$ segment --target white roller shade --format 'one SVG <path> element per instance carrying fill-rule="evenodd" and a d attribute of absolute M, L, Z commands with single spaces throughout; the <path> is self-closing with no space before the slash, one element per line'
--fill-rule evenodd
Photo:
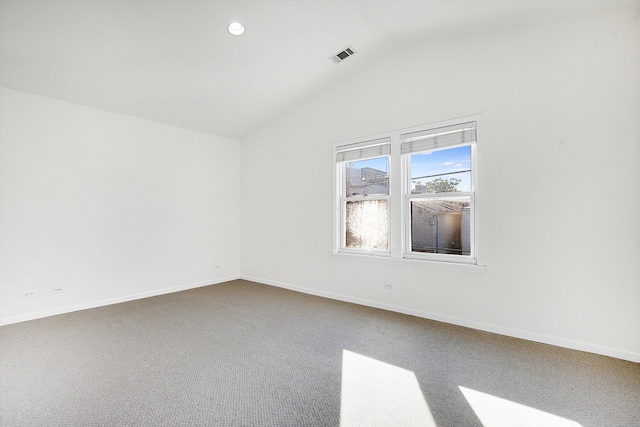
<path fill-rule="evenodd" d="M 341 162 L 372 158 L 386 156 L 390 155 L 390 138 L 385 138 L 340 146 L 336 150 L 336 161 Z"/>
<path fill-rule="evenodd" d="M 438 128 L 401 135 L 401 153 L 404 154 L 425 151 L 452 146 L 471 143 L 476 141 L 476 122 L 469 122 L 457 125 Z"/>

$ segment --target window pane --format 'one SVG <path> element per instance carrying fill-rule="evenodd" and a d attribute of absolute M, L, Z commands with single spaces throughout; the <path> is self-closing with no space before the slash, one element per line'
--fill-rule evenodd
<path fill-rule="evenodd" d="M 388 208 L 386 200 L 368 200 L 364 201 L 346 201 L 346 247 L 351 248 L 388 250 Z"/>
<path fill-rule="evenodd" d="M 389 195 L 389 177 L 388 173 L 389 167 L 389 157 L 378 158 L 351 162 L 345 164 L 346 187 L 345 192 L 346 197 L 374 195 Z"/>
<path fill-rule="evenodd" d="M 470 255 L 470 197 L 454 197 L 438 199 L 418 200 L 411 200 L 411 252 L 417 252 L 462 255 Z"/>
<path fill-rule="evenodd" d="M 471 192 L 471 146 L 463 146 L 454 148 L 435 151 L 411 155 L 411 194 L 428 193 L 457 192 Z"/>

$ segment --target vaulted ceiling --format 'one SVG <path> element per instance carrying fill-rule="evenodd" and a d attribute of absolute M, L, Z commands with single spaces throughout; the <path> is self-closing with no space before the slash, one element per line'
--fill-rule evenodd
<path fill-rule="evenodd" d="M 226 137 L 241 138 L 311 96 L 385 58 L 390 53 L 416 43 L 423 43 L 563 19 L 583 14 L 601 13 L 631 1 L 605 0 L 510 0 L 251 0 L 0 0 L 0 84 L 5 87 Z M 336 65 L 328 58 L 350 44 L 358 54 Z M 237 20 L 247 28 L 243 36 L 233 36 L 227 32 L 227 25 Z"/>

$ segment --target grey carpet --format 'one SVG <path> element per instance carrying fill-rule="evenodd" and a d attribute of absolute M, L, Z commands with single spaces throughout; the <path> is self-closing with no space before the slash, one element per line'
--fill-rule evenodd
<path fill-rule="evenodd" d="M 390 312 L 317 297 L 240 280 L 202 288 L 0 327 L 0 425 L 5 426 L 333 426 L 344 425 L 402 425 L 404 407 L 378 407 L 379 414 L 360 423 L 346 420 L 342 392 L 344 351 L 363 356 L 374 362 L 413 375 L 436 426 L 482 426 L 481 419 L 459 388 L 474 390 L 569 420 L 582 426 L 640 426 L 640 364 L 497 335 Z"/>

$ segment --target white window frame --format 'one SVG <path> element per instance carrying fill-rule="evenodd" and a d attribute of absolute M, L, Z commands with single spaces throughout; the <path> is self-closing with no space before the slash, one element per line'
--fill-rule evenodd
<path fill-rule="evenodd" d="M 390 195 L 354 196 L 349 197 L 345 194 L 346 186 L 346 178 L 345 171 L 348 160 L 339 159 L 339 154 L 345 150 L 350 148 L 354 151 L 361 147 L 365 147 L 378 144 L 385 144 L 390 146 L 390 139 L 386 137 L 380 138 L 367 138 L 363 141 L 358 141 L 334 145 L 334 177 L 337 177 L 335 190 L 338 197 L 338 210 L 339 220 L 335 222 L 334 248 L 335 252 L 350 254 L 359 254 L 389 257 L 391 253 L 390 237 L 391 235 L 391 208 Z M 374 201 L 377 200 L 383 200 L 387 202 L 388 227 L 387 228 L 387 250 L 379 249 L 352 248 L 346 247 L 346 206 L 347 202 L 365 201 Z M 389 154 L 379 155 L 374 154 L 367 156 L 358 158 L 357 160 L 366 160 L 384 157 L 389 157 L 389 176 L 391 173 L 391 158 Z"/>
<path fill-rule="evenodd" d="M 333 221 L 333 244 L 332 253 L 334 258 L 345 260 L 395 264 L 416 267 L 451 269 L 479 273 L 484 271 L 485 267 L 481 249 L 482 242 L 480 222 L 481 214 L 481 186 L 479 170 L 482 150 L 477 148 L 481 144 L 482 132 L 482 115 L 470 116 L 392 131 L 351 140 L 337 142 L 333 144 Z M 337 153 L 346 146 L 362 144 L 384 138 L 390 138 L 389 186 L 389 196 L 379 197 L 387 200 L 389 224 L 388 237 L 388 251 L 345 248 L 345 214 L 346 208 L 344 164 L 337 161 Z M 400 148 L 402 135 L 449 126 L 459 125 L 468 122 L 475 122 L 475 140 L 471 145 L 471 192 L 466 192 L 411 195 L 410 184 L 410 156 L 415 153 L 402 154 Z M 411 200 L 422 198 L 431 198 L 470 195 L 471 199 L 470 232 L 470 255 L 456 255 L 411 252 Z M 376 197 L 363 197 L 364 200 L 374 200 Z M 361 200 L 350 196 L 349 200 Z"/>
<path fill-rule="evenodd" d="M 403 206 L 403 213 L 404 257 L 408 259 L 417 259 L 466 264 L 477 264 L 476 255 L 476 208 L 477 154 L 477 125 L 475 121 L 457 123 L 454 125 L 421 127 L 417 132 L 436 134 L 441 129 L 466 127 L 470 127 L 474 129 L 472 140 L 465 143 L 450 143 L 443 147 L 436 147 L 416 150 L 410 153 L 402 154 L 402 172 L 404 201 Z M 453 197 L 469 197 L 470 201 L 470 255 L 462 255 L 436 254 L 412 251 L 411 223 L 412 217 L 411 202 L 415 200 L 433 200 L 450 198 Z M 470 165 L 471 169 L 471 174 L 470 192 L 429 193 L 411 194 L 411 156 L 415 154 L 433 153 L 435 152 L 469 145 L 471 153 Z M 400 143 L 402 144 L 403 136 L 416 132 L 412 131 L 401 134 Z"/>

